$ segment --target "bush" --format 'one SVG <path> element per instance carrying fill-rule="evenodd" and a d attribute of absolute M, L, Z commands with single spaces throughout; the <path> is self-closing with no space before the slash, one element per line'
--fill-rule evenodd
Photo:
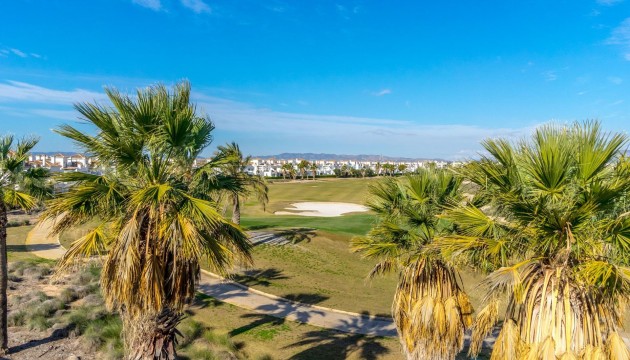
<path fill-rule="evenodd" d="M 187 352 L 190 358 L 190 359 L 209 360 L 217 360 L 218 358 L 215 353 L 215 352 L 208 348 L 204 346 L 195 346 Z"/>
<path fill-rule="evenodd" d="M 26 322 L 29 330 L 34 330 L 43 331 L 49 328 L 50 328 L 51 324 L 49 320 L 45 317 L 41 315 L 36 315 L 34 316 L 30 316 L 27 320 Z"/>
<path fill-rule="evenodd" d="M 211 344 L 220 345 L 226 348 L 231 351 L 235 351 L 237 348 L 236 346 L 228 334 L 217 334 L 211 330 L 207 329 L 203 334 L 203 338 Z"/>
<path fill-rule="evenodd" d="M 178 329 L 182 335 L 182 337 L 178 344 L 182 347 L 185 347 L 193 343 L 197 339 L 204 333 L 204 329 L 202 324 L 189 318 L 187 318 L 179 324 Z"/>
<path fill-rule="evenodd" d="M 70 303 L 80 298 L 75 288 L 69 287 L 62 291 L 59 298 L 65 303 Z"/>
<path fill-rule="evenodd" d="M 35 306 L 34 311 L 29 312 L 34 316 L 42 316 L 46 318 L 52 317 L 57 311 L 65 308 L 66 304 L 59 299 L 49 299 L 42 302 L 37 306 Z"/>
<path fill-rule="evenodd" d="M 8 323 L 8 326 L 24 326 L 26 322 L 26 314 L 24 311 L 20 310 L 18 311 L 13 311 L 9 314 L 7 319 Z"/>

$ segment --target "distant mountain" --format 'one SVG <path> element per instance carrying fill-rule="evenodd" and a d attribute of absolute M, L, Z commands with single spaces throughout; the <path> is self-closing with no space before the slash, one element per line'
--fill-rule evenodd
<path fill-rule="evenodd" d="M 449 161 L 441 159 L 418 158 L 394 157 L 378 155 L 368 155 L 364 154 L 356 155 L 332 154 L 318 153 L 282 153 L 275 155 L 253 156 L 253 158 L 266 159 L 288 160 L 297 159 L 304 159 L 309 161 L 318 160 L 329 160 L 336 161 L 349 160 L 360 161 L 403 162 L 426 161 Z"/>

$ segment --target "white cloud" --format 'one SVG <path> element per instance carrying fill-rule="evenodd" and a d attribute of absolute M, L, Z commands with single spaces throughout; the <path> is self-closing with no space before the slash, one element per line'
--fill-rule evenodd
<path fill-rule="evenodd" d="M 620 25 L 613 30 L 610 37 L 606 40 L 606 44 L 613 45 L 621 46 L 624 51 L 624 59 L 630 61 L 630 18 L 626 18 Z"/>
<path fill-rule="evenodd" d="M 89 101 L 103 101 L 107 99 L 106 95 L 103 93 L 79 89 L 68 91 L 51 89 L 16 81 L 6 81 L 6 83 L 0 83 L 0 102 L 19 102 L 42 103 L 65 105 L 71 105 L 76 102 Z"/>
<path fill-rule="evenodd" d="M 556 72 L 554 71 L 547 71 L 543 73 L 543 77 L 544 77 L 546 81 L 553 81 L 557 80 L 558 77 Z"/>
<path fill-rule="evenodd" d="M 30 57 L 31 56 L 35 58 L 39 58 L 38 59 L 42 57 L 42 56 L 36 53 L 30 53 Z"/>
<path fill-rule="evenodd" d="M 386 88 L 374 93 L 373 91 L 372 95 L 377 96 L 382 96 L 393 93 L 392 92 L 392 90 L 388 88 Z"/>
<path fill-rule="evenodd" d="M 216 139 L 217 143 L 234 140 L 243 144 L 244 150 L 257 154 L 304 151 L 347 153 L 349 148 L 354 153 L 382 154 L 421 157 L 439 157 L 449 159 L 462 159 L 461 149 L 469 149 L 465 154 L 471 154 L 470 148 L 480 150 L 479 141 L 489 137 L 499 137 L 519 138 L 531 132 L 532 127 L 516 128 L 495 128 L 457 124 L 443 125 L 418 124 L 414 121 L 346 116 L 310 114 L 280 111 L 258 107 L 249 104 L 193 92 L 193 100 L 198 104 L 198 109 L 209 114 L 217 127 Z M 16 81 L 0 82 L 0 103 L 10 104 L 14 117 L 25 115 L 72 121 L 77 119 L 77 115 L 70 107 L 73 103 L 87 101 L 108 102 L 105 94 L 84 89 L 59 90 Z M 0 113 L 9 115 L 7 108 L 0 107 Z M 249 150 L 253 142 L 255 149 Z"/>
<path fill-rule="evenodd" d="M 11 51 L 11 52 L 20 57 L 25 58 L 29 56 L 27 54 L 23 52 L 18 49 L 13 48 L 9 50 Z"/>
<path fill-rule="evenodd" d="M 157 11 L 158 11 L 162 9 L 162 5 L 160 0 L 132 0 L 133 3 L 152 10 Z"/>
<path fill-rule="evenodd" d="M 623 2 L 623 0 L 596 0 L 597 3 L 601 5 L 608 6 L 616 5 L 617 4 Z"/>
<path fill-rule="evenodd" d="M 202 0 L 181 0 L 182 5 L 190 9 L 196 13 L 198 14 L 203 13 L 211 13 L 211 9 L 209 5 L 208 5 Z"/>
<path fill-rule="evenodd" d="M 614 76 L 610 76 L 606 79 L 610 82 L 616 85 L 618 85 L 622 83 L 623 81 L 623 79 L 619 77 Z"/>

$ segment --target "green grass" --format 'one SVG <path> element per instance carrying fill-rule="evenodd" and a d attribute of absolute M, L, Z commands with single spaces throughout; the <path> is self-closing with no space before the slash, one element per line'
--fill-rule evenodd
<path fill-rule="evenodd" d="M 94 220 L 80 226 L 74 227 L 65 231 L 60 234 L 59 241 L 64 248 L 69 249 L 73 242 L 82 237 L 86 235 L 89 231 L 94 229 L 99 224 L 99 220 Z"/>
<path fill-rule="evenodd" d="M 289 228 L 310 228 L 330 232 L 349 235 L 363 235 L 367 233 L 374 221 L 374 216 L 369 214 L 359 214 L 355 215 L 347 215 L 339 217 L 316 217 L 294 216 L 276 216 L 276 215 L 257 217 L 252 217 L 246 216 L 242 218 L 241 224 L 245 229 L 252 230 L 284 229 Z"/>
<path fill-rule="evenodd" d="M 248 359 L 327 359 L 331 360 L 352 359 L 371 359 L 386 360 L 403 359 L 397 339 L 365 336 L 337 332 L 275 318 L 239 308 L 200 294 L 195 303 L 190 309 L 191 318 L 212 330 L 204 333 L 202 337 L 207 343 L 214 344 L 215 348 L 229 348 L 232 344 L 238 349 L 238 353 Z M 193 359 L 200 358 L 199 348 L 190 347 L 179 352 L 181 356 Z"/>
<path fill-rule="evenodd" d="M 262 211 L 262 208 L 253 197 L 246 201 L 242 211 L 244 216 L 261 216 L 270 215 L 277 211 L 282 210 L 286 207 L 295 202 L 310 201 L 325 201 L 346 202 L 360 204 L 364 204 L 368 194 L 368 185 L 374 183 L 379 180 L 375 178 L 357 179 L 334 179 L 327 179 L 309 180 L 293 182 L 273 182 L 269 184 L 269 197 L 270 201 L 265 212 Z"/>
<path fill-rule="evenodd" d="M 52 261 L 38 257 L 29 252 L 28 251 L 25 245 L 26 238 L 28 234 L 34 227 L 32 224 L 28 226 L 23 226 L 7 228 L 7 248 L 8 260 L 9 262 L 20 261 L 27 261 L 33 263 L 52 263 Z"/>

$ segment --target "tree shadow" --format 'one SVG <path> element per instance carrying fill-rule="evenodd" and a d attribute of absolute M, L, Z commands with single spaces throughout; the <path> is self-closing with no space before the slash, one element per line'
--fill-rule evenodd
<path fill-rule="evenodd" d="M 22 351 L 36 347 L 55 341 L 68 337 L 70 333 L 76 326 L 75 324 L 70 324 L 62 328 L 56 329 L 48 336 L 40 339 L 35 340 L 31 340 L 26 343 L 10 347 L 8 350 L 8 354 L 12 355 L 12 356 Z M 5 359 L 2 356 L 0 359 Z"/>
<path fill-rule="evenodd" d="M 287 275 L 283 275 L 283 271 L 275 268 L 270 268 L 266 269 L 254 269 L 246 270 L 241 274 L 234 274 L 230 275 L 230 279 L 241 284 L 245 285 L 249 287 L 258 285 L 267 287 L 271 285 L 272 281 L 279 280 L 288 279 Z"/>
<path fill-rule="evenodd" d="M 316 235 L 315 229 L 311 228 L 293 228 L 291 229 L 281 230 L 275 233 L 277 235 L 283 237 L 293 244 L 297 244 L 305 241 L 310 242 L 312 238 Z"/>
<path fill-rule="evenodd" d="M 278 326 L 284 324 L 287 319 L 302 323 L 306 323 L 313 315 L 324 315 L 322 311 L 314 309 L 306 305 L 297 302 L 309 301 L 308 304 L 313 305 L 328 299 L 328 297 L 323 295 L 306 293 L 298 293 L 296 294 L 288 294 L 283 298 L 287 300 L 283 300 L 277 301 L 272 304 L 267 304 L 256 307 L 255 311 L 265 312 L 264 314 L 254 313 L 247 314 L 240 316 L 243 318 L 254 319 L 251 323 L 232 330 L 229 334 L 232 337 L 257 328 L 264 325 Z"/>
<path fill-rule="evenodd" d="M 260 224 L 258 225 L 252 225 L 244 228 L 249 231 L 251 231 L 272 228 L 273 228 L 279 225 L 274 224 Z"/>
<path fill-rule="evenodd" d="M 288 346 L 289 347 L 300 347 L 307 346 L 309 347 L 292 356 L 288 359 L 303 360 L 325 359 L 330 360 L 340 360 L 347 359 L 351 354 L 356 353 L 356 358 L 371 360 L 375 360 L 385 354 L 389 353 L 389 349 L 380 343 L 383 338 L 358 334 L 349 334 L 328 330 L 318 330 L 307 332 L 302 339 Z"/>
<path fill-rule="evenodd" d="M 28 245 L 7 245 L 7 251 L 10 252 L 23 252 L 40 251 L 45 250 L 56 249 L 60 248 L 60 245 L 56 244 L 30 244 Z"/>
<path fill-rule="evenodd" d="M 29 251 L 26 246 L 27 245 L 7 245 L 7 252 L 27 252 Z"/>

